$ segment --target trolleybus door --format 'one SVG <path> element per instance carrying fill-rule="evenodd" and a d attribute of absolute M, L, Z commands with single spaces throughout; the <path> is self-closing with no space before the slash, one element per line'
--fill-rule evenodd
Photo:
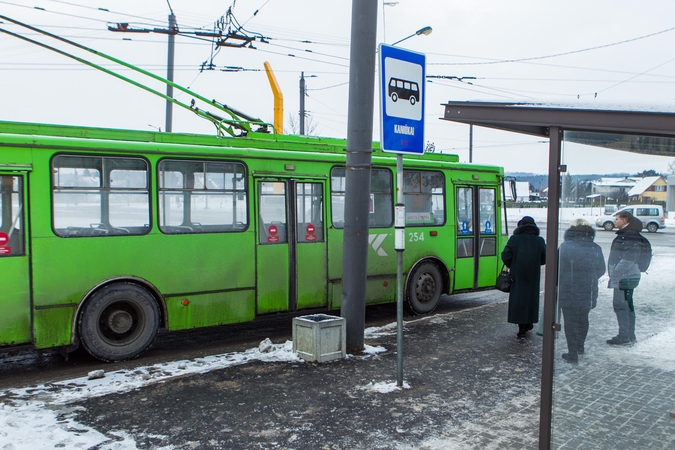
<path fill-rule="evenodd" d="M 32 341 L 29 265 L 26 228 L 25 179 L 24 175 L 0 173 L 0 306 L 3 312 L 0 316 L 0 346 L 27 343 Z"/>
<path fill-rule="evenodd" d="M 288 310 L 292 311 L 325 306 L 327 299 L 327 247 L 325 237 L 323 210 L 323 199 L 324 185 L 322 181 L 291 179 L 289 180 L 258 180 L 257 185 L 258 219 L 257 270 L 256 276 L 257 292 L 257 314 Z"/>
<path fill-rule="evenodd" d="M 497 241 L 495 217 L 496 207 L 496 188 L 480 186 L 461 186 L 456 188 L 457 243 L 456 252 L 456 259 L 455 290 L 494 286 L 499 258 L 497 254 Z"/>

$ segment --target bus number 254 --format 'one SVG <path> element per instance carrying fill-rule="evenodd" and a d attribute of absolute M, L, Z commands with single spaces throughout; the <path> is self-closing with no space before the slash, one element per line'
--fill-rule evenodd
<path fill-rule="evenodd" d="M 410 233 L 409 234 L 409 242 L 425 241 L 424 240 L 424 233 L 422 232 L 412 232 Z"/>

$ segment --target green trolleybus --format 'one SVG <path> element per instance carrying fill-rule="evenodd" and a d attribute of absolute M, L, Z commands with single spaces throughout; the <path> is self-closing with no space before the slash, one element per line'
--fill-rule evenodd
<path fill-rule="evenodd" d="M 81 344 L 93 356 L 106 362 L 134 358 L 150 346 L 159 329 L 179 330 L 251 321 L 260 316 L 282 312 L 325 311 L 340 309 L 345 187 L 346 140 L 254 133 L 239 137 L 226 137 L 0 122 L 0 306 L 0 349 L 15 349 L 20 347 L 73 349 Z M 403 189 L 406 209 L 405 298 L 414 314 L 431 313 L 443 293 L 493 287 L 499 268 L 499 252 L 505 242 L 501 168 L 459 163 L 456 155 L 430 154 L 405 158 Z M 370 200 L 367 304 L 396 302 L 396 259 L 394 245 L 395 156 L 374 149 Z"/>

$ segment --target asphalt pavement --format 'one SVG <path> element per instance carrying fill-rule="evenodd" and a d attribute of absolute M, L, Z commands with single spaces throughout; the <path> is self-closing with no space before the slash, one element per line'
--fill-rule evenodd
<path fill-rule="evenodd" d="M 407 320 L 405 324 L 404 357 L 404 379 L 406 388 L 386 393 L 376 389 L 383 384 L 396 385 L 396 331 L 390 328 L 367 339 L 365 344 L 387 350 L 379 354 L 350 355 L 345 359 L 324 363 L 271 363 L 257 362 L 175 379 L 126 393 L 93 398 L 74 404 L 77 422 L 91 427 L 114 439 L 120 429 L 132 435 L 138 448 L 210 449 L 342 449 L 445 448 L 536 448 L 538 432 L 538 399 L 540 382 L 541 338 L 532 332 L 526 339 L 516 339 L 517 326 L 506 323 L 506 294 L 493 293 L 502 297 L 502 301 L 473 309 Z M 469 424 L 484 424 L 491 416 L 495 425 L 481 433 L 462 436 Z M 522 419 L 514 429 L 514 414 Z"/>

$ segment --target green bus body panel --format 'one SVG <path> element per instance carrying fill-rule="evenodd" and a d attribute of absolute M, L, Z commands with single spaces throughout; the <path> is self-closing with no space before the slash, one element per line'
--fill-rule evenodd
<path fill-rule="evenodd" d="M 30 342 L 32 337 L 31 332 L 31 317 L 28 257 L 24 256 L 10 256 L 0 258 L 0 273 L 2 273 L 0 284 L 0 306 L 2 310 L 0 317 L 0 346 L 21 344 Z"/>
<path fill-rule="evenodd" d="M 73 320 L 76 305 L 71 306 L 43 309 L 36 309 L 34 312 L 34 346 L 37 348 L 48 348 L 61 346 L 65 346 L 71 344 Z"/>
<path fill-rule="evenodd" d="M 116 236 L 93 238 L 34 238 L 33 243 L 33 265 L 40 270 L 34 270 L 33 279 L 35 306 L 39 307 L 79 303 L 92 288 L 108 280 L 126 277 L 145 281 L 164 295 L 181 294 L 183 298 L 191 299 L 191 295 L 207 292 L 241 289 L 254 289 L 254 245 L 241 245 L 242 241 L 252 241 L 253 232 L 224 234 L 166 235 L 156 232 L 145 236 Z M 53 346 L 50 341 L 54 334 L 49 330 L 49 324 L 54 322 L 48 314 L 35 315 L 35 344 L 37 348 Z M 220 319 L 214 318 L 208 308 L 194 307 L 192 313 L 193 321 L 204 323 Z M 226 264 L 232 258 L 236 260 L 237 264 Z M 65 341 L 70 339 L 70 324 Z M 229 318 L 227 322 L 236 322 L 240 319 Z M 173 318 L 169 316 L 169 323 L 173 328 Z M 233 248 L 239 249 L 233 254 Z"/>
<path fill-rule="evenodd" d="M 297 307 L 298 310 L 310 308 L 322 307 L 327 305 L 327 263 L 326 242 L 316 242 L 314 243 L 302 243 L 297 246 L 297 278 L 298 282 Z"/>
<path fill-rule="evenodd" d="M 258 314 L 263 314 L 283 311 L 287 311 L 289 307 L 289 301 L 288 297 L 289 289 L 289 265 L 288 244 L 266 244 L 257 246 L 257 277 L 256 282 L 258 294 L 257 311 Z"/>
<path fill-rule="evenodd" d="M 325 188 L 323 209 L 326 243 L 298 243 L 296 277 L 298 287 L 297 310 L 321 307 L 337 309 L 341 304 L 343 230 L 332 227 L 330 203 L 330 167 L 346 165 L 346 140 L 340 139 L 251 133 L 239 138 L 7 122 L 0 121 L 0 171 L 12 171 L 19 166 L 33 169 L 26 181 L 30 238 L 27 248 L 31 256 L 22 267 L 4 268 L 0 259 L 0 268 L 11 275 L 12 290 L 22 293 L 23 299 L 12 297 L 12 311 L 18 311 L 15 318 L 2 317 L 2 330 L 18 329 L 1 336 L 0 344 L 31 341 L 38 348 L 72 344 L 77 312 L 86 298 L 100 285 L 119 279 L 136 281 L 155 293 L 167 328 L 174 330 L 253 320 L 256 314 L 289 311 L 289 244 L 257 245 L 257 214 L 254 182 L 261 178 L 323 181 Z M 63 238 L 55 236 L 52 226 L 51 158 L 56 154 L 114 155 L 144 158 L 150 166 L 150 205 L 152 214 L 147 235 Z M 158 228 L 157 206 L 158 202 L 157 165 L 164 158 L 242 162 L 246 167 L 248 230 L 231 233 L 164 235 Z M 455 290 L 458 280 L 474 275 L 456 258 L 455 185 L 494 186 L 500 199 L 502 168 L 459 163 L 456 154 L 405 155 L 405 169 L 443 171 L 445 178 L 445 224 L 431 227 L 407 227 L 404 273 L 421 260 L 433 259 L 449 281 L 448 292 Z M 396 300 L 396 256 L 393 226 L 369 229 L 367 299 L 368 305 Z M 478 276 L 479 285 L 491 286 L 501 266 L 498 255 L 484 259 L 485 269 Z M 374 142 L 372 166 L 389 170 L 395 183 L 396 155 L 382 153 Z M 506 236 L 497 236 L 498 253 L 505 246 Z M 501 231 L 501 217 L 495 217 L 495 229 Z M 0 305 L 9 304 L 0 292 Z"/>
<path fill-rule="evenodd" d="M 179 296 L 166 298 L 167 315 L 169 319 L 168 330 L 179 330 L 220 325 L 249 321 L 255 319 L 255 291 L 251 289 L 240 291 Z M 189 300 L 188 305 L 183 305 L 184 298 Z"/>
<path fill-rule="evenodd" d="M 479 270 L 478 285 L 480 287 L 493 286 L 495 285 L 496 277 L 493 270 Z M 498 255 L 492 256 L 484 256 L 480 258 L 481 264 L 490 268 L 494 267 L 498 265 L 501 269 L 501 252 L 499 252 Z"/>
<path fill-rule="evenodd" d="M 473 288 L 474 282 L 475 271 L 474 262 L 474 258 L 458 258 L 456 261 L 456 271 L 464 275 L 462 277 L 458 277 L 455 281 L 454 289 L 457 290 L 469 289 Z M 459 241 L 461 246 L 461 239 L 460 241 Z"/>

